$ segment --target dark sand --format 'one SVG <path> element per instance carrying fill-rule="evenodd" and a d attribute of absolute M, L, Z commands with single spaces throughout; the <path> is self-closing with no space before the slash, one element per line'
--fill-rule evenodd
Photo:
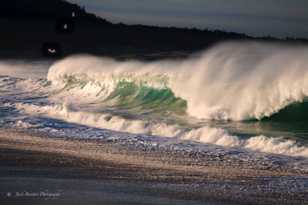
<path fill-rule="evenodd" d="M 211 205 L 244 204 L 308 204 L 308 174 L 295 172 L 291 169 L 253 168 L 243 168 L 239 166 L 221 166 L 218 157 L 216 164 L 212 159 L 211 163 L 199 163 L 199 161 L 205 162 L 209 160 L 204 156 L 197 160 L 188 153 L 181 154 L 162 152 L 155 150 L 132 150 L 120 144 L 98 140 L 78 140 L 48 137 L 6 130 L 0 130 L 0 204 L 127 204 L 207 204 Z"/>

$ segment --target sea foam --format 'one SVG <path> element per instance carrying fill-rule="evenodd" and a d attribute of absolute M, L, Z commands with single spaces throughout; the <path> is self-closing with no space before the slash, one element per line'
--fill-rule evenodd
<path fill-rule="evenodd" d="M 120 81 L 126 81 L 158 88 L 170 88 L 175 96 L 187 101 L 187 113 L 192 116 L 203 119 L 226 120 L 238 121 L 252 119 L 259 119 L 272 115 L 290 104 L 303 101 L 308 94 L 308 48 L 297 46 L 287 46 L 256 43 L 226 43 L 217 46 L 204 53 L 197 55 L 185 60 L 170 61 L 159 61 L 148 63 L 136 61 L 119 62 L 108 58 L 100 58 L 89 56 L 76 56 L 67 58 L 53 65 L 50 69 L 48 75 L 48 80 L 52 81 L 54 85 L 61 85 L 70 77 L 81 80 L 86 84 L 95 83 L 100 85 L 108 95 Z M 94 92 L 90 89 L 83 89 L 84 92 Z"/>
<path fill-rule="evenodd" d="M 269 137 L 261 135 L 248 138 L 242 138 L 231 134 L 225 129 L 207 126 L 191 129 L 182 128 L 177 125 L 168 124 L 163 122 L 152 122 L 141 120 L 134 120 L 102 113 L 94 113 L 71 110 L 68 106 L 62 105 L 64 106 L 55 105 L 57 106 L 40 106 L 21 103 L 16 103 L 16 108 L 23 111 L 28 114 L 35 115 L 41 115 L 57 119 L 64 120 L 68 122 L 76 123 L 93 127 L 137 134 L 154 135 L 156 136 L 173 138 L 210 144 L 221 146 L 245 149 L 261 152 L 263 152 L 298 157 L 308 157 L 308 147 L 300 145 L 295 141 L 285 139 L 282 137 Z"/>
<path fill-rule="evenodd" d="M 32 94 L 37 91 L 42 92 L 49 97 L 41 102 L 31 102 L 39 99 L 40 94 L 34 99 L 29 96 L 26 101 L 11 102 L 16 109 L 31 115 L 41 115 L 52 118 L 60 119 L 70 122 L 94 127 L 138 134 L 153 135 L 178 139 L 194 141 L 228 147 L 233 147 L 257 151 L 294 156 L 308 157 L 308 147 L 298 144 L 295 140 L 259 135 L 245 138 L 231 134 L 226 130 L 218 127 L 202 126 L 192 128 L 157 120 L 152 121 L 141 117 L 133 118 L 126 118 L 117 114 L 102 112 L 105 101 L 112 101 L 111 105 L 118 109 L 117 103 L 123 101 L 123 97 L 129 99 L 134 108 L 139 108 L 139 103 L 147 103 L 154 97 L 155 103 L 147 107 L 155 111 L 155 107 L 159 106 L 158 110 L 173 108 L 180 102 L 180 109 L 186 108 L 182 117 L 223 121 L 227 120 L 240 121 L 252 119 L 261 119 L 266 116 L 270 116 L 291 104 L 304 101 L 308 94 L 308 48 L 300 46 L 284 46 L 276 44 L 251 43 L 227 43 L 221 44 L 207 51 L 183 60 L 168 60 L 151 62 L 131 61 L 118 61 L 108 58 L 102 58 L 84 55 L 69 57 L 54 64 L 50 67 L 47 78 L 50 83 L 43 81 L 13 79 L 8 77 L 1 78 L 0 86 L 5 90 L 11 89 L 9 85 L 16 83 L 16 88 L 27 91 L 25 95 Z M 129 86 L 123 88 L 125 92 L 120 95 L 113 95 L 123 82 Z M 139 92 L 145 92 L 148 98 L 140 100 Z M 167 107 L 161 105 L 169 103 Z M 160 92 L 163 96 L 157 97 Z M 173 96 L 169 96 L 171 91 Z M 138 116 L 138 111 L 134 114 Z"/>

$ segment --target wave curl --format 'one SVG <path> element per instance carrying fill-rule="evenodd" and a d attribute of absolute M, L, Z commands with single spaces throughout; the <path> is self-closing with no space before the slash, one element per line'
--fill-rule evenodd
<path fill-rule="evenodd" d="M 216 120 L 232 120 L 237 121 L 255 119 L 262 119 L 273 115 L 289 105 L 299 102 L 303 102 L 308 95 L 308 49 L 304 47 L 273 45 L 254 43 L 226 43 L 215 47 L 206 52 L 185 60 L 171 61 L 160 61 L 148 63 L 136 61 L 119 62 L 108 58 L 99 58 L 88 56 L 76 56 L 65 59 L 53 65 L 49 70 L 48 78 L 55 85 L 65 85 L 73 79 L 78 80 L 81 84 L 84 92 L 91 93 L 95 96 L 99 95 L 107 98 L 122 82 L 132 83 L 140 87 L 150 87 L 158 90 L 169 89 L 175 98 L 184 100 L 187 106 L 186 112 L 190 115 L 198 118 Z M 93 90 L 93 85 L 97 86 Z"/>

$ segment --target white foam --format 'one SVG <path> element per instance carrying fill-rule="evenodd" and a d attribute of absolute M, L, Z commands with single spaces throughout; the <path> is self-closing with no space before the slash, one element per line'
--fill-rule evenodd
<path fill-rule="evenodd" d="M 186 100 L 188 105 L 188 112 L 191 116 L 208 119 L 231 120 L 242 120 L 254 118 L 259 119 L 265 116 L 269 116 L 293 102 L 301 102 L 308 94 L 308 48 L 255 43 L 226 43 L 215 47 L 207 52 L 183 61 L 160 61 L 152 63 L 146 63 L 134 61 L 120 62 L 111 59 L 86 56 L 77 56 L 68 58 L 53 65 L 49 70 L 48 79 L 52 81 L 54 85 L 62 84 L 66 76 L 73 76 L 97 83 L 109 90 L 113 90 L 116 83 L 124 79 L 138 83 L 144 83 L 156 87 L 168 87 L 174 92 L 176 96 Z M 92 92 L 92 89 L 82 91 Z"/>
<path fill-rule="evenodd" d="M 27 122 L 21 121 L 23 120 L 18 120 L 15 125 L 16 125 L 17 128 L 24 128 L 22 129 L 35 128 L 39 126 L 35 125 L 34 125 Z"/>
<path fill-rule="evenodd" d="M 294 156 L 308 157 L 308 147 L 298 145 L 295 141 L 281 138 L 274 138 L 263 136 L 257 136 L 245 139 L 230 134 L 224 129 L 208 127 L 204 127 L 187 131 L 176 125 L 171 125 L 161 122 L 147 122 L 137 119 L 126 119 L 121 117 L 97 112 L 100 110 L 88 111 L 78 106 L 87 105 L 97 102 L 111 93 L 120 81 L 124 80 L 159 88 L 169 87 L 176 95 L 187 101 L 188 108 L 187 113 L 194 117 L 210 119 L 239 120 L 269 116 L 291 103 L 303 101 L 308 94 L 308 48 L 252 43 L 227 43 L 215 47 L 207 52 L 183 61 L 162 61 L 147 63 L 134 61 L 120 62 L 111 59 L 86 56 L 80 56 L 70 57 L 58 62 L 51 67 L 48 73 L 48 78 L 52 83 L 52 89 L 48 89 L 50 96 L 48 103 L 52 102 L 52 105 L 44 106 L 20 103 L 15 104 L 16 108 L 32 115 L 42 115 L 84 125 L 95 127 L 139 134 L 149 134 L 167 137 L 172 137 L 229 147 L 237 147 L 257 151 Z M 41 90 L 42 81 L 22 80 L 16 83 L 16 87 L 29 91 Z M 73 77 L 84 82 L 83 86 L 49 92 L 63 87 L 69 77 Z M 5 85 L 7 81 L 5 78 L 1 84 Z M 4 67 L 0 69 L 0 74 L 3 74 Z M 29 125 L 19 123 L 20 127 Z"/>
<path fill-rule="evenodd" d="M 241 138 L 237 136 L 230 135 L 226 130 L 218 128 L 202 127 L 202 128 L 191 131 L 183 135 L 183 139 L 200 141 L 200 142 L 219 145 L 229 147 L 237 147 L 244 148 L 250 150 L 263 152 L 291 156 L 297 156 L 308 157 L 308 149 L 306 146 L 302 146 L 298 145 L 295 141 L 291 140 L 287 140 L 282 137 L 269 137 L 261 135 L 262 136 L 257 136 L 245 139 Z"/>
<path fill-rule="evenodd" d="M 27 113 L 33 115 L 46 115 L 46 116 L 67 121 L 68 122 L 76 123 L 98 128 L 109 129 L 117 131 L 127 132 L 137 134 L 147 134 L 154 135 L 163 136 L 167 137 L 177 135 L 180 131 L 176 125 L 168 125 L 164 123 L 149 123 L 142 120 L 125 119 L 125 118 L 118 116 L 102 113 L 94 113 L 75 110 L 71 109 L 70 105 L 66 104 L 60 105 L 55 105 L 41 106 L 30 104 L 18 103 L 14 105 L 17 109 L 22 110 Z"/>
<path fill-rule="evenodd" d="M 263 136 L 257 136 L 246 139 L 240 138 L 237 136 L 230 135 L 226 130 L 219 128 L 215 128 L 206 126 L 201 128 L 186 131 L 175 125 L 170 125 L 163 123 L 147 122 L 140 120 L 131 120 L 120 117 L 107 114 L 92 113 L 72 110 L 67 105 L 57 106 L 40 106 L 20 103 L 16 104 L 16 108 L 32 115 L 46 115 L 53 118 L 60 119 L 70 122 L 81 124 L 94 127 L 138 134 L 156 135 L 166 137 L 175 137 L 184 140 L 188 140 L 228 147 L 242 148 L 255 151 L 292 156 L 308 157 L 308 147 L 298 145 L 295 141 L 290 140 L 286 140 L 282 138 L 274 138 Z"/>

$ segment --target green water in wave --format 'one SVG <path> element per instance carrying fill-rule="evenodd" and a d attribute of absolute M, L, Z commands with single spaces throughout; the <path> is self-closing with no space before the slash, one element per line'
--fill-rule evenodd
<path fill-rule="evenodd" d="M 118 106 L 122 108 L 131 109 L 138 109 L 147 110 L 166 113 L 173 113 L 177 114 L 182 115 L 186 113 L 187 106 L 187 102 L 180 98 L 175 97 L 174 93 L 168 88 L 163 88 L 159 89 L 143 85 L 138 85 L 132 82 L 121 81 L 118 84 L 116 89 L 104 100 L 106 103 L 110 102 L 114 106 Z"/>
<path fill-rule="evenodd" d="M 308 122 L 308 101 L 305 100 L 304 102 L 294 103 L 288 106 L 276 113 L 269 117 L 264 118 L 262 121 L 266 121 L 285 122 L 290 122 L 288 123 L 295 122 Z"/>
<path fill-rule="evenodd" d="M 187 108 L 187 102 L 180 98 L 176 97 L 172 90 L 166 87 L 156 88 L 150 86 L 146 84 L 131 82 L 124 80 L 118 82 L 116 88 L 107 97 L 102 95 L 102 100 L 99 104 L 104 112 L 106 107 L 113 108 L 116 114 L 122 115 L 121 110 L 124 110 L 124 113 L 134 117 L 147 113 L 149 115 L 141 116 L 148 120 L 164 120 L 192 128 L 193 127 L 199 127 L 209 125 L 226 128 L 236 135 L 259 135 L 263 134 L 269 136 L 283 136 L 294 137 L 304 139 L 308 139 L 308 102 L 296 103 L 290 105 L 281 110 L 270 117 L 266 117 L 261 120 L 252 120 L 240 122 L 222 121 L 200 120 L 189 117 L 186 112 Z M 86 79 L 83 80 L 72 77 L 66 78 L 66 85 L 64 89 L 78 88 L 82 89 L 90 82 Z M 100 94 L 104 92 L 104 86 L 101 86 L 97 81 L 97 85 L 102 87 L 101 92 L 97 93 L 98 100 L 100 98 Z"/>
<path fill-rule="evenodd" d="M 250 133 L 256 135 L 264 134 L 262 135 L 281 137 L 281 136 L 288 137 L 294 137 L 306 140 L 308 140 L 308 102 L 306 98 L 303 102 L 294 103 L 289 105 L 268 117 L 264 117 L 263 119 L 259 120 L 251 120 L 239 122 L 229 122 L 227 126 L 233 128 L 236 134 L 239 131 L 246 133 Z"/>

